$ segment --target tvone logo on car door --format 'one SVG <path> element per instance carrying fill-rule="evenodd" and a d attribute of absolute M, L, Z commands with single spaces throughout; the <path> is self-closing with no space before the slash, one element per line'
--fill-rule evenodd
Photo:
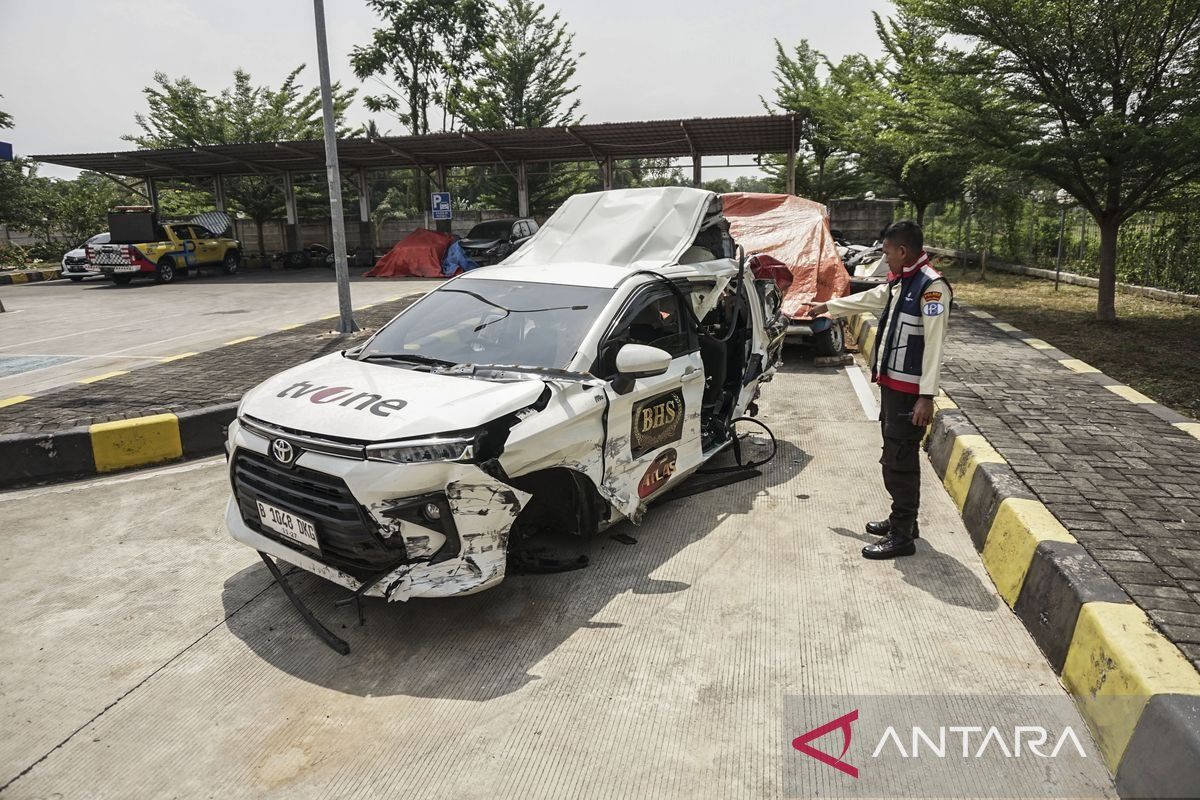
<path fill-rule="evenodd" d="M 669 443 L 681 440 L 685 407 L 682 391 L 677 389 L 667 393 L 658 395 L 636 403 L 633 408 L 631 438 L 631 455 L 636 458 Z"/>

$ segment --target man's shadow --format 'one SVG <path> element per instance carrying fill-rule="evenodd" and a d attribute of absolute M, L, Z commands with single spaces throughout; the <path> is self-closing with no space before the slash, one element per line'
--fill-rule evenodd
<path fill-rule="evenodd" d="M 511 693 L 539 678 L 530 671 L 580 629 L 604 630 L 622 627 L 620 622 L 605 620 L 603 611 L 617 596 L 674 593 L 689 590 L 688 583 L 653 578 L 655 571 L 710 533 L 728 517 L 749 513 L 757 496 L 797 476 L 812 458 L 788 442 L 779 442 L 775 458 L 754 478 L 697 495 L 683 510 L 678 502 L 652 505 L 640 527 L 624 521 L 593 539 L 588 568 L 556 574 L 512 575 L 494 588 L 464 597 L 389 603 L 374 597 L 362 601 L 366 625 L 359 627 L 353 607 L 334 609 L 333 602 L 350 594 L 346 589 L 294 568 L 288 577 L 298 594 L 320 620 L 353 648 L 347 657 L 336 654 L 312 635 L 261 562 L 234 574 L 224 584 L 223 597 L 229 630 L 269 664 L 307 682 L 354 695 L 393 695 L 483 701 Z M 747 446 L 746 456 L 753 460 L 762 448 Z M 711 466 L 729 465 L 724 455 Z"/>
<path fill-rule="evenodd" d="M 999 605 L 998 596 L 974 573 L 955 558 L 934 548 L 924 536 L 916 541 L 917 551 L 915 555 L 890 559 L 891 567 L 900 572 L 905 582 L 929 594 L 944 603 L 983 612 L 994 611 Z M 836 534 L 864 545 L 880 541 L 880 537 L 839 527 L 828 529 Z"/>

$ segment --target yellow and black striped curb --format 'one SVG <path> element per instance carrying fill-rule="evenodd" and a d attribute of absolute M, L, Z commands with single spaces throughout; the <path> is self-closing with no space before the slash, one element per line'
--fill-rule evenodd
<path fill-rule="evenodd" d="M 936 417 L 924 443 L 933 468 L 962 515 L 966 528 L 999 594 L 1022 621 L 1079 707 L 1124 797 L 1193 797 L 1200 786 L 1200 674 L 1174 644 L 1157 632 L 1146 615 L 1029 490 L 996 449 L 972 426 L 950 397 L 936 398 Z M 864 313 L 850 321 L 865 356 L 870 359 L 875 343 L 876 319 Z"/>
<path fill-rule="evenodd" d="M 61 267 L 50 267 L 48 268 L 21 270 L 12 272 L 0 273 L 0 285 L 18 284 L 54 280 L 62 276 Z"/>
<path fill-rule="evenodd" d="M 236 402 L 191 411 L 146 416 L 42 433 L 0 435 L 0 487 L 11 487 L 104 473 L 213 454 L 222 451 L 227 427 L 236 414 Z"/>

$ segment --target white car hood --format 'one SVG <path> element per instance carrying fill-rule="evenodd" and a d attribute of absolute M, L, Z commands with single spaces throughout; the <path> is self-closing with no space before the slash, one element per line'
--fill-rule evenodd
<path fill-rule="evenodd" d="M 654 187 L 578 194 L 568 198 L 554 215 L 515 253 L 502 261 L 504 265 L 543 265 L 577 262 L 587 262 L 625 267 L 655 268 L 674 264 L 695 239 L 706 213 L 717 196 L 713 192 L 687 187 Z"/>
<path fill-rule="evenodd" d="M 469 429 L 534 403 L 545 389 L 545 382 L 535 379 L 506 383 L 416 371 L 384 362 L 362 362 L 334 353 L 277 374 L 248 392 L 238 412 L 272 424 L 300 432 L 370 442 L 378 442 Z"/>

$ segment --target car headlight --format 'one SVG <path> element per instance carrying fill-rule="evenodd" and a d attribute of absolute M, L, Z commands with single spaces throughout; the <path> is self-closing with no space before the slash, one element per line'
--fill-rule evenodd
<path fill-rule="evenodd" d="M 439 437 L 373 445 L 367 447 L 367 456 L 369 460 L 384 461 L 401 464 L 468 461 L 474 457 L 475 435 L 469 436 Z"/>

